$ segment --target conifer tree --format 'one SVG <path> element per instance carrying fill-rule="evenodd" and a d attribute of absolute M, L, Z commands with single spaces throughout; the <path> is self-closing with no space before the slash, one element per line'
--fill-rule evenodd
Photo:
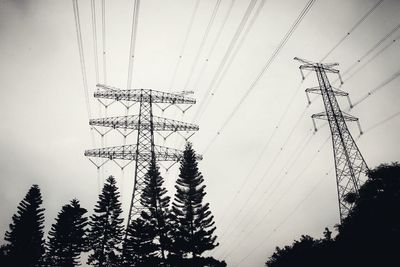
<path fill-rule="evenodd" d="M 56 223 L 52 225 L 49 235 L 48 250 L 46 259 L 48 265 L 52 266 L 67 267 L 71 267 L 79 265 L 80 254 L 87 249 L 86 228 L 88 219 L 83 215 L 88 211 L 81 207 L 79 202 L 77 199 L 73 199 L 71 203 L 63 206 L 56 219 Z"/>
<path fill-rule="evenodd" d="M 107 178 L 107 179 L 94 210 L 94 214 L 89 218 L 91 219 L 89 223 L 90 227 L 88 237 L 89 244 L 91 249 L 91 253 L 88 259 L 88 264 L 95 266 L 119 266 L 119 257 L 121 250 L 121 243 L 123 235 L 123 220 L 121 217 L 122 210 L 115 178 L 111 176 Z"/>
<path fill-rule="evenodd" d="M 160 174 L 159 169 L 153 156 L 153 159 L 151 163 L 147 174 L 145 177 L 146 186 L 143 190 L 141 198 L 141 203 L 145 209 L 141 215 L 144 220 L 149 222 L 151 226 L 155 229 L 156 233 L 156 237 L 158 241 L 161 258 L 165 263 L 166 256 L 165 254 L 170 242 L 168 237 L 169 231 L 169 223 L 168 218 L 170 197 L 166 196 L 167 190 L 163 186 L 164 181 Z"/>
<path fill-rule="evenodd" d="M 180 173 L 175 185 L 176 191 L 175 197 L 172 206 L 172 213 L 174 225 L 173 236 L 173 242 L 174 253 L 179 257 L 188 257 L 190 253 L 194 259 L 199 256 L 205 251 L 215 248 L 219 244 L 215 242 L 217 237 L 213 234 L 216 228 L 214 225 L 213 217 L 210 212 L 208 203 L 203 203 L 203 198 L 205 195 L 205 185 L 202 184 L 204 180 L 202 174 L 199 172 L 195 152 L 189 142 L 186 146 L 183 156 L 180 162 Z"/>
<path fill-rule="evenodd" d="M 157 246 L 154 242 L 154 240 L 156 233 L 154 229 L 150 223 L 145 221 L 140 217 L 133 220 L 128 227 L 126 239 L 124 243 L 123 256 L 123 260 L 124 266 L 148 267 L 149 266 L 158 266 L 159 260 L 157 256 Z"/>
<path fill-rule="evenodd" d="M 1 245 L 0 248 L 0 266 L 9 267 L 7 266 L 12 266 L 12 265 L 10 261 L 9 254 L 10 249 L 8 244 L 6 245 Z"/>
<path fill-rule="evenodd" d="M 145 187 L 143 190 L 140 201 L 144 209 L 141 214 L 139 219 L 136 220 L 130 225 L 126 242 L 128 247 L 130 247 L 130 254 L 137 254 L 136 257 L 142 257 L 148 261 L 147 254 L 156 255 L 160 257 L 160 265 L 166 262 L 166 251 L 170 243 L 168 235 L 169 233 L 170 225 L 168 221 L 169 205 L 170 197 L 166 195 L 167 191 L 163 186 L 163 179 L 160 174 L 158 167 L 154 158 L 154 156 L 147 173 L 145 177 Z M 134 250 L 134 246 L 139 249 L 136 251 Z"/>
<path fill-rule="evenodd" d="M 9 227 L 11 228 L 5 233 L 5 240 L 9 242 L 7 246 L 7 257 L 12 266 L 22 266 L 26 267 L 41 266 L 43 255 L 45 250 L 44 245 L 43 233 L 44 213 L 44 208 L 41 208 L 42 202 L 41 194 L 38 185 L 33 185 L 19 205 L 17 213 L 12 218 L 12 222 Z"/>

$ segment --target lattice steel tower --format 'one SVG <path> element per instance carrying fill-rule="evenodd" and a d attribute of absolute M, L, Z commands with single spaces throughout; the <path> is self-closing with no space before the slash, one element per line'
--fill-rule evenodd
<path fill-rule="evenodd" d="M 84 154 L 93 162 L 92 157 L 106 158 L 106 162 L 110 160 L 114 161 L 122 168 L 128 165 L 121 166 L 115 160 L 127 160 L 128 164 L 133 161 L 135 161 L 134 183 L 128 218 L 128 225 L 134 217 L 140 214 L 143 208 L 140 202 L 142 191 L 145 186 L 144 176 L 146 175 L 148 167 L 153 157 L 158 161 L 168 161 L 177 162 L 181 157 L 183 152 L 175 149 L 154 145 L 154 133 L 166 131 L 174 132 L 183 131 L 188 133 L 193 132 L 190 136 L 184 137 L 187 139 L 200 128 L 196 125 L 154 116 L 153 115 L 153 104 L 164 110 L 172 105 L 187 104 L 191 105 L 196 103 L 195 99 L 191 98 L 185 96 L 185 92 L 181 93 L 168 93 L 147 89 L 137 89 L 121 90 L 117 88 L 104 85 L 98 85 L 98 90 L 94 95 L 95 98 L 110 99 L 117 101 L 130 101 L 140 103 L 139 114 L 126 116 L 91 119 L 89 123 L 92 127 L 107 127 L 111 129 L 124 129 L 125 131 L 138 131 L 136 144 L 86 150 Z M 168 103 L 168 107 L 163 108 L 159 105 Z M 162 135 L 165 140 L 170 134 L 166 136 Z M 95 166 L 99 167 L 105 163 Z"/>
<path fill-rule="evenodd" d="M 327 73 L 331 73 L 338 74 L 341 82 L 342 82 L 339 71 L 333 68 L 338 65 L 337 63 L 329 64 L 316 63 L 297 58 L 294 59 L 304 64 L 299 67 L 304 80 L 303 70 L 308 70 L 315 71 L 320 86 L 306 89 L 307 97 L 309 93 L 321 94 L 325 108 L 325 112 L 312 115 L 314 126 L 315 127 L 314 119 L 323 119 L 328 120 L 331 132 L 334 156 L 338 196 L 340 217 L 341 222 L 347 216 L 353 205 L 345 201 L 346 198 L 350 193 L 357 194 L 361 184 L 365 179 L 365 175 L 368 170 L 368 167 L 351 134 L 346 124 L 346 121 L 353 121 L 357 122 L 361 133 L 362 133 L 358 119 L 346 113 L 341 111 L 340 107 L 336 98 L 336 95 L 348 97 L 348 93 L 332 87 L 327 77 Z"/>

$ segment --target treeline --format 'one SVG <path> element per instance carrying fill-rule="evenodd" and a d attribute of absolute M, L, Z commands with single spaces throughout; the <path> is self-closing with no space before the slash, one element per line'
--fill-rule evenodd
<path fill-rule="evenodd" d="M 333 267 L 350 267 L 361 266 L 365 267 L 390 266 L 400 266 L 399 250 L 400 246 L 400 167 L 399 163 L 381 165 L 368 173 L 368 180 L 361 187 L 358 195 L 349 195 L 347 201 L 354 204 L 353 209 L 340 225 L 336 226 L 338 233 L 334 238 L 329 230 L 325 228 L 324 237 L 320 239 L 315 239 L 305 234 L 291 245 L 283 248 L 277 247 L 274 253 L 268 260 L 265 265 L 269 267 L 282 267 L 297 266 L 318 267 L 322 266 Z"/>
<path fill-rule="evenodd" d="M 80 206 L 79 200 L 75 199 L 63 206 L 49 232 L 47 241 L 44 240 L 44 210 L 40 190 L 37 185 L 33 185 L 18 207 L 17 213 L 12 217 L 12 221 L 4 238 L 7 243 L 0 248 L 0 266 L 8 267 L 53 266 L 65 267 L 80 265 L 82 252 L 88 252 L 87 264 L 94 266 L 136 266 L 140 267 L 151 266 L 216 266 L 226 266 L 226 264 L 210 257 L 202 257 L 203 252 L 214 249 L 218 244 L 214 232 L 216 228 L 208 203 L 203 203 L 203 199 L 206 194 L 202 176 L 198 169 L 195 152 L 189 143 L 180 162 L 180 173 L 175 185 L 176 193 L 172 203 L 163 184 L 163 180 L 156 162 L 152 160 L 145 178 L 146 184 L 141 197 L 141 203 L 144 208 L 140 215 L 134 218 L 125 231 L 119 194 L 115 178 L 110 176 L 105 183 L 92 215 L 88 218 L 87 210 Z"/>

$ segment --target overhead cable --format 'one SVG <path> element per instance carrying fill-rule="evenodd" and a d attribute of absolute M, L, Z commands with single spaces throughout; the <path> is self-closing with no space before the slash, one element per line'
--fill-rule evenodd
<path fill-rule="evenodd" d="M 183 54 L 185 50 L 190 33 L 192 30 L 194 20 L 199 6 L 200 0 L 197 0 L 196 2 L 190 18 L 190 22 L 185 35 L 181 50 L 180 49 L 178 60 L 176 63 L 171 81 L 170 83 L 169 90 L 171 90 L 175 81 L 177 72 L 181 63 L 182 57 L 183 59 Z"/>
<path fill-rule="evenodd" d="M 89 93 L 85 62 L 82 37 L 80 20 L 79 13 L 79 8 L 77 0 L 72 0 L 75 23 L 77 38 L 78 47 L 80 60 L 81 70 L 83 85 L 84 94 L 85 100 L 88 119 L 91 119 L 92 115 L 91 113 L 91 109 L 89 99 Z M 92 131 L 90 131 L 91 135 L 92 145 L 94 145 L 94 136 Z"/>
<path fill-rule="evenodd" d="M 132 19 L 131 33 L 130 48 L 129 57 L 128 70 L 127 89 L 133 88 L 132 87 L 133 67 L 135 54 L 136 40 L 137 34 L 137 30 L 138 18 L 139 14 L 140 0 L 134 0 L 134 5 Z"/>
<path fill-rule="evenodd" d="M 293 33 L 316 1 L 317 0 L 309 0 L 297 18 L 283 38 L 278 46 L 273 53 L 268 59 L 266 63 L 256 78 L 251 84 L 239 101 L 232 110 L 231 112 L 225 120 L 220 128 L 218 129 L 217 133 L 211 141 L 207 146 L 207 147 L 211 146 L 212 142 L 214 142 L 220 134 L 220 133 L 227 125 L 232 119 L 246 99 L 269 68 L 279 54 L 281 50 L 285 45 L 292 35 Z"/>
<path fill-rule="evenodd" d="M 193 121 L 196 121 L 199 115 L 203 108 L 204 104 L 207 100 L 209 94 L 213 88 L 213 87 L 224 67 L 237 41 L 244 28 L 244 27 L 248 20 L 254 8 L 257 1 L 258 0 L 251 0 L 241 20 L 239 25 L 236 30 L 234 35 L 231 40 L 227 49 L 225 52 L 223 57 L 219 64 L 216 72 L 215 72 L 206 92 L 203 97 L 203 101 L 201 101 L 199 107 L 196 112 L 194 116 Z"/>
<path fill-rule="evenodd" d="M 204 46 L 209 34 L 213 24 L 221 2 L 221 0 L 217 0 L 214 7 L 212 14 L 207 26 L 204 34 L 202 38 L 201 42 L 191 66 L 189 74 L 184 86 L 184 90 L 188 90 L 188 86 L 198 62 L 200 55 L 203 50 Z"/>
<path fill-rule="evenodd" d="M 200 71 L 199 74 L 194 83 L 193 88 L 197 89 L 198 87 L 199 82 L 201 79 L 204 73 L 208 63 L 210 59 L 221 36 L 224 28 L 225 28 L 226 23 L 230 15 L 235 2 L 235 0 L 231 0 L 227 11 L 220 26 L 209 51 L 204 60 Z"/>

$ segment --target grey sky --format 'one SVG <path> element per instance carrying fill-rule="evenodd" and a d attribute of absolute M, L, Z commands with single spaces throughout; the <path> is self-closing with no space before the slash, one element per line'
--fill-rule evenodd
<path fill-rule="evenodd" d="M 207 185 L 207 199 L 215 216 L 220 245 L 213 254 L 217 258 L 226 260 L 229 266 L 261 266 L 277 245 L 288 244 L 302 234 L 320 236 L 326 226 L 331 227 L 338 222 L 338 212 L 331 140 L 317 153 L 318 149 L 329 136 L 329 129 L 325 126 L 312 137 L 295 163 L 296 150 L 308 140 L 312 130 L 311 114 L 324 110 L 322 100 L 318 97 L 307 110 L 304 88 L 318 85 L 315 74 L 309 75 L 299 89 L 301 78 L 295 56 L 316 61 L 323 57 L 377 1 L 359 0 L 317 0 L 288 42 L 232 119 L 208 149 L 200 166 Z M 0 0 L 0 95 L 2 99 L 1 111 L 0 202 L 0 233 L 5 233 L 18 204 L 32 183 L 37 183 L 42 190 L 46 212 L 46 232 L 63 204 L 76 196 L 91 213 L 97 198 L 99 186 L 106 175 L 113 174 L 120 183 L 125 212 L 129 201 L 133 172 L 132 165 L 122 174 L 113 164 L 107 164 L 99 181 L 96 169 L 83 155 L 84 150 L 92 147 L 88 124 L 71 1 L 36 0 L 32 1 Z M 200 131 L 191 139 L 199 153 L 203 152 L 264 65 L 307 2 L 303 0 L 282 1 L 267 0 L 199 122 Z M 168 90 L 196 0 L 141 0 L 133 78 L 133 87 Z M 366 132 L 357 142 L 370 167 L 400 159 L 398 136 L 400 125 L 399 117 L 370 130 L 378 122 L 399 111 L 400 99 L 398 77 L 349 112 L 359 118 Z M 351 66 L 400 22 L 400 0 L 386 0 L 335 49 L 325 62 L 338 62 L 342 72 Z M 106 27 L 108 84 L 119 87 L 126 86 L 133 1 L 106 1 Z M 187 90 L 194 90 L 200 105 L 209 84 L 250 1 L 236 0 L 225 28 L 197 88 L 193 88 L 194 81 L 218 31 L 231 0 L 223 0 Z M 356 101 L 400 70 L 400 49 L 398 40 L 347 81 L 341 89 L 348 91 L 352 100 Z M 200 4 L 172 90 L 183 90 L 216 0 L 202 0 Z M 86 65 L 91 95 L 95 89 L 90 6 L 90 0 L 79 0 Z M 295 90 L 299 91 L 261 160 L 251 173 L 254 163 L 271 135 Z M 184 117 L 173 108 L 156 114 L 190 122 L 197 108 L 193 107 Z M 378 51 L 400 36 L 400 29 L 354 68 L 358 68 Z M 165 174 L 167 187 L 172 195 L 177 168 Z M 113 132 L 107 139 L 107 145 L 122 145 L 121 135 Z M 118 104 L 109 109 L 108 115 L 123 115 L 124 111 Z M 178 136 L 167 140 L 165 145 L 174 147 L 182 143 Z M 99 50 L 100 56 L 100 1 L 96 1 L 97 7 Z M 93 117 L 99 116 L 98 106 L 92 97 L 90 101 Z M 349 125 L 354 137 L 358 136 L 356 125 Z M 347 111 L 348 105 L 343 98 L 342 109 Z M 100 138 L 95 136 L 96 147 L 100 145 Z M 247 176 L 247 184 L 237 192 Z M 133 135 L 126 142 L 134 143 Z M 314 156 L 311 166 L 304 169 Z M 319 120 L 318 124 L 321 128 L 325 123 Z"/>

